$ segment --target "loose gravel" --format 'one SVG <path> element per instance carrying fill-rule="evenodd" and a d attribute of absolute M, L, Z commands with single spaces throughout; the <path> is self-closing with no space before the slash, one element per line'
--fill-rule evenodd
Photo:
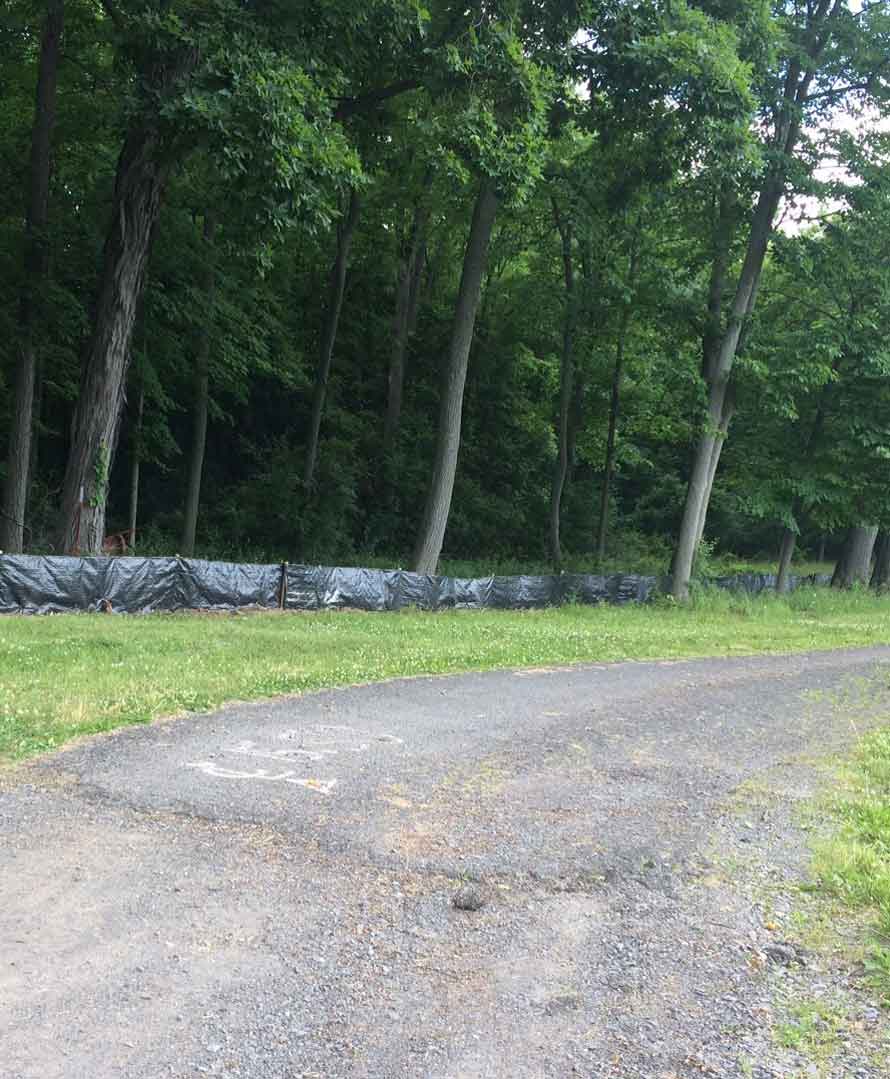
<path fill-rule="evenodd" d="M 858 731 L 885 718 L 890 698 L 890 648 L 802 656 L 582 667 L 412 680 L 248 705 L 100 737 L 0 777 L 0 1075 L 14 1079 L 225 1076 L 231 1079 L 460 1079 L 587 1076 L 656 1079 L 715 1077 L 874 1079 L 890 1075 L 890 1029 L 847 949 L 819 948 L 800 929 L 820 917 L 822 900 L 800 889 L 809 877 L 808 820 L 799 812 L 824 780 L 823 759 L 848 747 Z"/>

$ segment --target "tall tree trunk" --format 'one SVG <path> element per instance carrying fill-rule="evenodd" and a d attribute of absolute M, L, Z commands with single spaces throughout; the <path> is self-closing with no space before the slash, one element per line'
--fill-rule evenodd
<path fill-rule="evenodd" d="M 565 295 L 562 350 L 560 369 L 560 386 L 557 431 L 558 450 L 552 477 L 550 508 L 550 552 L 554 571 L 559 572 L 562 565 L 562 556 L 560 532 L 562 496 L 569 467 L 569 440 L 570 414 L 573 397 L 574 367 L 575 282 L 572 227 L 570 223 L 563 220 L 555 197 L 552 201 L 555 222 L 561 241 Z"/>
<path fill-rule="evenodd" d="M 140 378 L 137 398 L 136 417 L 131 440 L 130 478 L 129 489 L 128 540 L 130 547 L 135 546 L 138 509 L 140 474 L 143 445 L 144 381 Z"/>
<path fill-rule="evenodd" d="M 154 129 L 137 124 L 128 132 L 118 163 L 110 227 L 104 250 L 100 289 L 92 336 L 89 344 L 74 416 L 72 440 L 63 487 L 61 549 L 66 553 L 100 553 L 105 529 L 105 507 L 109 477 L 117 442 L 134 321 L 145 278 L 154 227 L 159 215 L 162 196 L 169 169 L 157 161 L 158 137 Z"/>
<path fill-rule="evenodd" d="M 193 555 L 198 514 L 206 441 L 209 397 L 209 363 L 212 334 L 212 313 L 215 277 L 213 253 L 215 222 L 213 214 L 205 212 L 203 228 L 203 273 L 202 288 L 204 299 L 204 309 L 196 357 L 194 389 L 195 393 L 193 419 L 192 442 L 181 548 L 182 553 L 188 557 Z"/>
<path fill-rule="evenodd" d="M 55 124 L 57 75 L 64 20 L 64 0 L 49 0 L 41 44 L 30 155 L 29 188 L 25 220 L 25 258 L 19 309 L 18 343 L 13 405 L 7 457 L 7 473 L 0 523 L 0 549 L 12 552 L 22 552 L 27 498 L 30 485 L 33 429 L 34 390 L 38 362 L 33 332 L 39 323 L 43 292 L 48 269 L 48 242 L 47 231 L 52 132 Z"/>
<path fill-rule="evenodd" d="M 819 545 L 817 555 L 817 562 L 821 563 L 825 561 L 826 547 L 826 536 L 823 532 L 820 537 Z"/>
<path fill-rule="evenodd" d="M 100 554 L 104 535 L 108 483 L 118 437 L 133 328 L 166 182 L 176 158 L 162 138 L 158 117 L 148 112 L 134 117 L 127 132 L 117 164 L 109 227 L 105 242 L 96 308 L 72 425 L 72 436 L 62 493 L 60 550 L 66 553 Z M 144 77 L 157 98 L 166 97 L 194 71 L 199 55 L 191 47 L 161 61 L 156 58 L 146 64 Z"/>
<path fill-rule="evenodd" d="M 38 469 L 41 427 L 43 409 L 44 385 L 43 364 L 39 357 L 36 364 L 33 398 L 32 420 L 28 473 L 29 480 L 25 508 L 25 518 L 29 515 L 32 500 L 38 476 Z"/>
<path fill-rule="evenodd" d="M 703 431 L 697 444 L 673 564 L 673 593 L 676 599 L 684 600 L 688 597 L 689 583 L 698 546 L 703 535 L 707 512 L 716 471 L 733 412 L 732 395 L 730 391 L 731 374 L 745 320 L 751 314 L 769 237 L 782 188 L 774 183 L 762 192 L 756 209 L 746 256 L 736 290 L 727 327 L 710 356 L 705 356 L 708 397 Z"/>
<path fill-rule="evenodd" d="M 788 591 L 790 569 L 798 535 L 793 529 L 787 527 L 783 530 L 776 580 L 776 593 L 783 593 Z"/>
<path fill-rule="evenodd" d="M 727 392 L 713 402 L 709 396 L 705 433 L 711 437 L 707 443 L 697 445 L 691 459 L 691 476 L 677 550 L 673 560 L 674 594 L 678 594 L 678 574 L 688 558 L 690 576 L 704 531 L 706 512 L 722 447 L 722 439 L 728 430 L 732 415 L 732 396 Z M 719 358 L 722 333 L 722 309 L 730 256 L 735 208 L 734 192 L 728 181 L 724 181 L 719 191 L 712 240 L 713 251 L 707 301 L 706 318 L 702 341 L 701 375 L 707 385 L 712 386 Z"/>
<path fill-rule="evenodd" d="M 810 8 L 802 53 L 788 63 L 772 144 L 776 162 L 767 174 L 754 211 L 745 255 L 726 324 L 713 342 L 711 355 L 705 355 L 708 398 L 704 430 L 698 441 L 673 563 L 673 596 L 680 601 L 688 598 L 689 586 L 697 546 L 704 527 L 714 475 L 720 454 L 719 443 L 727 433 L 726 403 L 732 369 L 740 347 L 740 339 L 752 314 L 775 216 L 784 190 L 787 162 L 795 150 L 800 133 L 803 106 L 829 37 L 826 27 L 829 20 L 835 20 L 842 6 L 838 0 L 817 0 Z"/>
<path fill-rule="evenodd" d="M 416 325 L 426 248 L 426 227 L 429 214 L 428 207 L 419 203 L 415 210 L 409 241 L 400 257 L 396 290 L 396 301 L 393 325 L 393 339 L 388 378 L 388 391 L 383 440 L 383 455 L 388 458 L 393 448 L 401 416 L 404 380 L 404 367 L 408 343 Z"/>
<path fill-rule="evenodd" d="M 875 590 L 884 591 L 890 587 L 890 532 L 885 530 L 881 532 L 876 544 L 874 566 L 869 586 Z"/>
<path fill-rule="evenodd" d="M 615 465 L 617 428 L 620 412 L 620 399 L 626 337 L 630 322 L 631 310 L 627 304 L 622 314 L 616 348 L 615 364 L 613 369 L 607 439 L 601 488 L 596 545 L 596 565 L 601 566 L 605 558 L 608 524 L 609 503 Z"/>
<path fill-rule="evenodd" d="M 347 215 L 338 228 L 337 252 L 330 279 L 329 296 L 321 342 L 321 348 L 316 374 L 311 415 L 304 462 L 303 482 L 308 488 L 312 484 L 316 469 L 321 422 L 325 404 L 327 387 L 344 294 L 350 247 L 360 211 L 360 196 L 354 188 L 351 193 Z"/>
<path fill-rule="evenodd" d="M 436 450 L 429 490 L 414 555 L 414 567 L 417 572 L 434 573 L 437 567 L 449 515 L 460 443 L 463 396 L 469 355 L 488 252 L 498 201 L 493 181 L 486 177 L 482 182 L 475 205 L 467 243 L 442 386 Z"/>
<path fill-rule="evenodd" d="M 703 539 L 708 505 L 710 501 L 721 454 L 735 410 L 735 404 L 733 391 L 731 386 L 727 392 L 716 437 L 711 452 L 707 473 L 705 495 L 702 501 L 696 528 L 695 548 L 697 552 Z"/>
<path fill-rule="evenodd" d="M 620 416 L 621 391 L 627 335 L 629 330 L 633 313 L 631 303 L 625 302 L 619 324 L 612 380 L 607 440 L 600 496 L 599 515 L 596 544 L 597 565 L 601 566 L 605 558 L 608 523 L 609 503 L 615 468 L 617 429 Z M 632 291 L 636 282 L 638 259 L 638 244 L 642 223 L 639 219 L 631 243 L 628 272 L 628 286 Z"/>
<path fill-rule="evenodd" d="M 831 587 L 850 588 L 857 583 L 868 584 L 871 572 L 871 559 L 878 531 L 877 526 L 861 525 L 851 527 L 848 532 L 831 581 Z"/>
<path fill-rule="evenodd" d="M 570 481 L 576 464 L 577 456 L 577 435 L 583 423 L 584 400 L 586 385 L 584 378 L 579 376 L 576 372 L 572 402 L 569 414 L 569 421 L 567 433 L 568 466 L 567 485 Z"/>

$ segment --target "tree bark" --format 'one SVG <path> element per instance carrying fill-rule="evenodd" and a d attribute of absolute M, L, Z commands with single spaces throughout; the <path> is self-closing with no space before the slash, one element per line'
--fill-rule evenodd
<path fill-rule="evenodd" d="M 775 587 L 777 593 L 783 593 L 788 591 L 790 569 L 798 535 L 793 529 L 787 527 L 783 530 Z"/>
<path fill-rule="evenodd" d="M 29 480 L 25 506 L 25 519 L 28 516 L 38 474 L 41 422 L 43 410 L 44 382 L 42 359 L 38 358 L 36 363 L 35 380 L 33 395 L 32 418 L 28 474 Z"/>
<path fill-rule="evenodd" d="M 620 412 L 620 399 L 626 337 L 630 321 L 631 310 L 627 304 L 622 316 L 616 348 L 616 354 L 612 380 L 607 440 L 601 488 L 596 546 L 596 565 L 601 566 L 605 558 L 608 524 L 609 501 L 615 466 L 617 428 Z"/>
<path fill-rule="evenodd" d="M 435 573 L 441 551 L 450 509 L 460 443 L 463 396 L 469 355 L 488 252 L 498 201 L 493 181 L 487 178 L 482 181 L 475 205 L 464 258 L 442 388 L 436 449 L 430 484 L 413 560 L 416 572 Z"/>
<path fill-rule="evenodd" d="M 144 382 L 140 380 L 137 399 L 136 420 L 131 441 L 131 448 L 128 525 L 128 541 L 130 546 L 134 547 L 136 543 L 136 530 L 138 509 L 140 474 L 142 454 L 142 439 L 144 404 Z"/>
<path fill-rule="evenodd" d="M 566 483 L 570 483 L 577 459 L 577 435 L 583 424 L 584 400 L 586 385 L 584 378 L 578 376 L 578 372 L 576 372 L 572 402 L 569 414 L 569 421 L 567 433 L 568 471 Z"/>
<path fill-rule="evenodd" d="M 869 587 L 879 591 L 886 591 L 890 585 L 890 532 L 882 530 L 876 543 L 874 565 Z"/>
<path fill-rule="evenodd" d="M 194 71 L 199 55 L 191 47 L 163 61 L 148 62 L 143 73 L 155 100 L 131 120 L 117 164 L 109 228 L 104 246 L 97 302 L 72 425 L 72 436 L 62 493 L 60 550 L 65 553 L 101 554 L 104 535 L 108 483 L 118 438 L 133 329 L 166 182 L 177 157 L 187 151 L 183 145 L 177 151 L 163 140 L 156 101 L 169 95 Z"/>
<path fill-rule="evenodd" d="M 350 247 L 360 211 L 360 196 L 354 188 L 351 193 L 347 215 L 338 228 L 337 252 L 330 279 L 329 296 L 322 336 L 320 354 L 316 372 L 311 415 L 304 463 L 303 482 L 308 488 L 313 482 L 317 460 L 321 422 L 325 404 L 327 387 L 344 294 Z"/>
<path fill-rule="evenodd" d="M 215 222 L 213 214 L 205 212 L 203 230 L 203 261 L 202 288 L 204 299 L 204 309 L 197 349 L 194 386 L 195 390 L 192 439 L 181 548 L 182 554 L 188 557 L 194 555 L 194 550 L 206 441 L 209 398 L 209 366 L 212 332 L 212 312 L 215 278 L 213 253 Z"/>
<path fill-rule="evenodd" d="M 697 549 L 703 535 L 707 512 L 716 471 L 733 412 L 730 378 L 744 323 L 752 311 L 772 225 L 782 189 L 775 181 L 761 193 L 755 213 L 745 259 L 736 289 L 727 327 L 710 355 L 705 355 L 706 378 L 708 385 L 707 407 L 703 432 L 697 443 L 673 565 L 673 596 L 680 601 L 688 598 L 689 584 Z"/>
<path fill-rule="evenodd" d="M 621 391 L 626 341 L 632 318 L 632 307 L 630 302 L 625 302 L 620 319 L 612 379 L 607 440 L 601 489 L 596 546 L 596 558 L 598 567 L 603 564 L 605 557 L 608 523 L 609 502 L 615 467 L 617 430 L 620 415 Z M 629 260 L 628 286 L 631 290 L 635 286 L 638 256 L 637 245 L 641 224 L 638 220 L 637 230 L 633 237 Z"/>
<path fill-rule="evenodd" d="M 552 201 L 555 222 L 561 241 L 565 298 L 562 351 L 560 369 L 560 386 L 557 431 L 558 450 L 552 477 L 550 508 L 550 550 L 553 567 L 556 572 L 561 571 L 562 559 L 560 532 L 562 496 L 569 468 L 570 413 L 573 397 L 574 365 L 575 279 L 572 245 L 573 239 L 571 224 L 562 219 L 555 197 Z"/>
<path fill-rule="evenodd" d="M 419 204 L 415 210 L 409 241 L 400 258 L 396 290 L 396 302 L 393 323 L 393 340 L 388 377 L 388 391 L 383 440 L 383 456 L 388 457 L 392 452 L 401 416 L 403 393 L 405 361 L 408 343 L 415 329 L 426 250 L 426 226 L 430 211 L 425 205 Z"/>
<path fill-rule="evenodd" d="M 158 139 L 156 130 L 139 124 L 128 132 L 118 164 L 109 234 L 105 243 L 99 300 L 73 421 L 73 434 L 63 488 L 61 550 L 68 554 L 101 552 L 105 528 L 105 506 L 110 472 L 117 442 L 134 321 L 145 278 L 153 230 L 159 214 L 162 195 L 169 170 L 157 159 Z"/>
<path fill-rule="evenodd" d="M 781 101 L 777 110 L 772 147 L 776 161 L 768 171 L 754 210 L 744 259 L 726 324 L 713 340 L 709 355 L 706 341 L 704 361 L 708 393 L 707 412 L 704 431 L 698 441 L 673 563 L 673 596 L 680 601 L 688 598 L 690 580 L 698 543 L 703 532 L 713 480 L 720 452 L 717 442 L 725 437 L 728 430 L 725 407 L 732 368 L 740 347 L 740 339 L 753 312 L 758 287 L 777 209 L 784 189 L 788 160 L 796 147 L 800 133 L 803 106 L 828 39 L 825 23 L 835 18 L 841 7 L 839 0 L 818 0 L 810 8 L 802 55 L 794 57 L 788 64 Z M 709 303 L 709 325 L 714 324 Z"/>
<path fill-rule="evenodd" d="M 48 270 L 48 240 L 47 233 L 52 134 L 56 116 L 57 75 L 64 21 L 64 0 L 49 0 L 41 43 L 30 154 L 29 188 L 25 220 L 25 258 L 19 306 L 18 343 L 13 405 L 7 455 L 7 473 L 0 523 L 0 549 L 10 552 L 21 552 L 23 547 L 27 498 L 30 485 L 33 429 L 34 390 L 38 363 L 34 336 L 40 317 L 43 291 Z"/>
<path fill-rule="evenodd" d="M 711 497 L 721 454 L 734 413 L 735 407 L 734 395 L 730 386 L 724 403 L 721 418 L 712 450 L 708 466 L 706 486 L 697 525 L 695 544 L 696 552 L 704 536 L 707 510 Z"/>
<path fill-rule="evenodd" d="M 871 572 L 871 559 L 878 531 L 878 526 L 860 525 L 850 528 L 845 539 L 842 551 L 835 568 L 831 583 L 831 587 L 848 589 L 857 584 L 868 584 Z"/>
<path fill-rule="evenodd" d="M 708 409 L 704 432 L 692 457 L 692 470 L 678 543 L 673 562 L 674 596 L 684 599 L 688 592 L 688 581 L 704 531 L 707 507 L 722 448 L 722 441 L 727 433 L 732 414 L 731 395 L 727 393 L 728 379 L 721 384 L 719 393 L 714 392 L 722 337 L 722 308 L 731 248 L 734 199 L 731 187 L 725 181 L 720 188 L 713 237 L 713 251 L 708 291 L 705 324 L 702 339 L 702 357 L 701 374 L 709 389 Z M 687 576 L 685 589 L 679 587 L 684 572 Z"/>

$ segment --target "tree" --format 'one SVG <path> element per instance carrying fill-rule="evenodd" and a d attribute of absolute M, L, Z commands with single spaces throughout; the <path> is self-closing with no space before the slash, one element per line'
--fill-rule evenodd
<path fill-rule="evenodd" d="M 870 581 L 872 555 L 878 533 L 878 526 L 856 525 L 850 529 L 845 539 L 841 555 L 837 563 L 832 579 L 832 587 L 849 588 L 857 584 L 865 585 Z"/>
<path fill-rule="evenodd" d="M 441 553 L 450 509 L 460 444 L 464 385 L 490 238 L 499 200 L 521 201 L 539 175 L 543 162 L 543 137 L 548 92 L 552 84 L 546 73 L 524 55 L 512 22 L 483 17 L 482 25 L 469 37 L 465 55 L 456 48 L 446 50 L 447 78 L 459 77 L 454 110 L 444 121 L 452 131 L 454 164 L 467 178 L 470 173 L 459 157 L 482 176 L 476 197 L 443 373 L 436 447 L 424 511 L 414 549 L 413 565 L 417 572 L 434 573 Z"/>
<path fill-rule="evenodd" d="M 874 567 L 869 584 L 871 588 L 877 591 L 885 591 L 890 585 L 890 533 L 883 531 L 879 535 L 874 550 Z"/>
<path fill-rule="evenodd" d="M 562 496 L 569 469 L 571 408 L 574 394 L 574 332 L 576 316 L 575 275 L 575 256 L 573 248 L 573 232 L 571 222 L 564 219 L 560 211 L 558 201 L 554 197 L 552 201 L 555 225 L 560 239 L 565 290 L 565 306 L 560 367 L 560 380 L 557 427 L 557 452 L 551 489 L 549 537 L 550 556 L 556 573 L 561 569 L 562 559 L 560 528 Z"/>
<path fill-rule="evenodd" d="M 202 285 L 204 308 L 199 330 L 195 364 L 195 391 L 192 444 L 190 458 L 181 550 L 184 555 L 193 556 L 194 550 L 206 441 L 209 399 L 209 364 L 213 335 L 213 304 L 215 287 L 214 238 L 216 223 L 214 214 L 205 209 L 203 227 L 204 269 Z"/>
<path fill-rule="evenodd" d="M 311 416 L 307 441 L 303 474 L 303 482 L 306 487 L 312 486 L 316 465 L 320 429 L 332 359 L 345 289 L 349 253 L 360 212 L 360 194 L 354 189 L 350 192 L 347 212 L 337 228 L 337 243 L 336 256 L 331 270 L 327 304 L 321 338 L 321 346 L 314 387 Z"/>
<path fill-rule="evenodd" d="M 890 530 L 886 482 L 890 448 L 890 221 L 888 136 L 830 128 L 844 102 L 880 105 L 887 26 L 884 5 L 840 6 L 803 107 L 800 135 L 790 155 L 774 142 L 790 66 L 806 56 L 804 11 L 746 1 L 568 5 L 397 0 L 306 6 L 219 0 L 66 0 L 44 237 L 49 260 L 37 288 L 31 338 L 36 358 L 26 528 L 29 549 L 57 552 L 58 500 L 66 469 L 85 470 L 82 551 L 138 522 L 140 551 L 237 559 L 408 564 L 421 538 L 424 569 L 448 559 L 454 572 L 518 572 L 549 562 L 665 573 L 679 528 L 717 364 L 767 178 L 782 173 L 782 190 L 750 315 L 743 318 L 720 418 L 733 437 L 718 439 L 708 469 L 707 532 L 712 553 L 759 559 L 781 548 L 780 588 L 801 555 L 863 523 Z M 46 0 L 20 0 L 0 27 L 0 158 L 14 167 L 0 193 L 0 438 L 13 432 L 26 243 L 25 215 Z M 812 168 L 829 155 L 845 168 L 829 182 Z M 361 194 L 361 224 L 347 230 L 352 191 Z M 886 561 L 880 539 L 872 573 L 877 588 Z M 309 441 L 315 446 L 311 485 L 303 484 Z M 0 462 L 7 491 L 22 469 Z"/>
<path fill-rule="evenodd" d="M 388 458 L 392 452 L 402 411 L 406 355 L 409 341 L 416 327 L 423 271 L 426 258 L 427 229 L 430 210 L 422 194 L 414 207 L 410 229 L 401 246 L 397 270 L 395 307 L 393 319 L 392 344 L 388 374 L 386 407 L 383 438 L 383 457 Z M 424 185 L 425 190 L 429 188 L 432 176 L 428 173 Z"/>
<path fill-rule="evenodd" d="M 49 258 L 49 238 L 47 234 L 52 135 L 56 116 L 56 87 L 64 20 L 64 0 L 48 0 L 41 43 L 31 144 L 28 193 L 26 202 L 24 271 L 22 277 L 18 333 L 18 357 L 3 506 L 0 515 L 0 549 L 19 553 L 23 548 L 27 496 L 35 447 L 32 442 L 35 382 L 38 363 L 35 334 L 44 304 Z"/>
<path fill-rule="evenodd" d="M 268 42 L 268 29 L 229 0 L 217 0 L 208 10 L 184 0 L 178 8 L 148 6 L 129 13 L 109 6 L 122 53 L 131 57 L 136 90 L 130 120 L 118 163 L 94 320 L 74 416 L 72 440 L 62 493 L 62 550 L 95 552 L 101 549 L 109 477 L 117 441 L 133 326 L 166 185 L 173 171 L 200 142 L 217 155 L 222 178 L 246 198 L 264 186 L 255 210 L 277 231 L 300 215 L 328 215 L 330 192 L 320 190 L 316 178 L 352 172 L 357 165 L 331 124 L 327 84 L 311 81 L 293 58 L 279 54 Z"/>
<path fill-rule="evenodd" d="M 863 519 L 882 520 L 884 503 L 881 478 L 887 449 L 890 408 L 886 385 L 888 357 L 883 330 L 890 312 L 886 301 L 890 285 L 886 257 L 890 250 L 887 190 L 882 167 L 846 154 L 853 175 L 846 188 L 834 183 L 834 193 L 846 200 L 823 222 L 802 232 L 777 237 L 763 277 L 761 317 L 753 321 L 750 354 L 742 363 L 737 384 L 742 401 L 758 404 L 756 412 L 742 421 L 740 455 L 748 464 L 748 507 L 758 516 L 780 522 L 782 529 L 776 590 L 785 591 L 799 534 L 810 524 L 820 531 L 853 525 Z"/>
<path fill-rule="evenodd" d="M 426 504 L 414 555 L 414 569 L 421 573 L 434 573 L 438 563 L 450 509 L 460 444 L 463 398 L 469 355 L 491 234 L 498 203 L 494 182 L 487 178 L 482 181 L 475 204 L 467 242 L 448 352 L 444 365 L 435 459 Z"/>
<path fill-rule="evenodd" d="M 713 348 L 704 358 L 704 377 L 707 388 L 707 403 L 702 433 L 697 442 L 673 564 L 673 595 L 678 599 L 686 599 L 696 550 L 701 537 L 722 448 L 735 409 L 731 378 L 745 329 L 754 310 L 764 262 L 780 202 L 801 163 L 796 155 L 807 118 L 818 118 L 858 94 L 870 92 L 881 84 L 883 63 L 874 52 L 874 32 L 886 40 L 888 32 L 886 13 L 868 11 L 862 19 L 840 0 L 818 0 L 804 11 L 784 13 L 785 33 L 777 62 L 765 82 L 768 91 L 761 106 L 771 125 L 764 149 L 764 167 L 748 228 L 745 252 L 725 318 L 721 306 L 711 314 L 721 327 Z M 845 86 L 847 78 L 864 79 Z"/>

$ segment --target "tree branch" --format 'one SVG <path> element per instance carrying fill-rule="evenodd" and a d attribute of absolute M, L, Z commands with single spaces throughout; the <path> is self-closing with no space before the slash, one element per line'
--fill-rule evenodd
<path fill-rule="evenodd" d="M 422 84 L 419 79 L 404 79 L 386 86 L 359 95 L 353 98 L 341 98 L 334 111 L 334 118 L 338 120 L 344 120 L 357 113 L 371 109 L 382 102 L 403 94 L 420 88 Z"/>
<path fill-rule="evenodd" d="M 871 79 L 863 83 L 853 84 L 843 87 L 839 87 L 815 93 L 808 94 L 804 99 L 805 104 L 822 99 L 831 98 L 837 95 L 843 95 L 851 92 L 870 89 Z"/>

